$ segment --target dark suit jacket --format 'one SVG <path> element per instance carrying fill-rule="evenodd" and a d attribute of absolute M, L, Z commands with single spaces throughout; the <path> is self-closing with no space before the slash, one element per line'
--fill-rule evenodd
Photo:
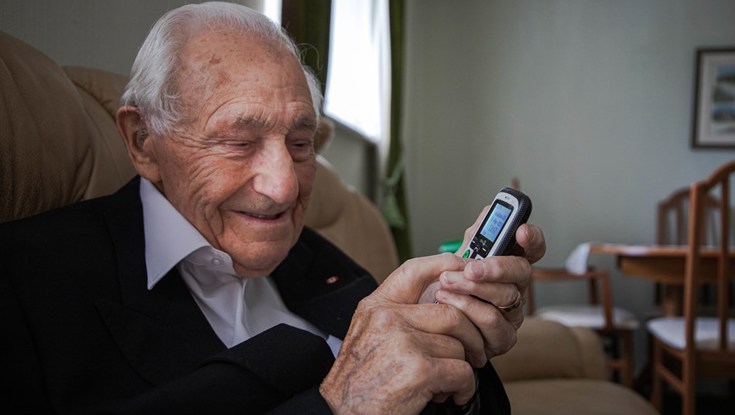
<path fill-rule="evenodd" d="M 112 196 L 76 204 L 21 221 L 0 225 L 0 378 L 0 410 L 4 413 L 116 413 L 145 414 L 192 413 L 202 414 L 249 413 L 330 413 L 317 388 L 334 361 L 326 342 L 317 336 L 283 324 L 229 349 L 221 343 L 194 301 L 179 275 L 168 275 L 149 291 L 146 287 L 142 210 L 139 194 L 139 180 L 135 179 Z M 343 339 L 358 301 L 375 289 L 375 281 L 359 266 L 314 232 L 306 229 L 287 258 L 272 275 L 288 308 L 336 337 Z M 509 412 L 506 395 L 489 363 L 481 378 L 483 413 Z M 331 276 L 339 276 L 337 283 L 324 283 Z"/>

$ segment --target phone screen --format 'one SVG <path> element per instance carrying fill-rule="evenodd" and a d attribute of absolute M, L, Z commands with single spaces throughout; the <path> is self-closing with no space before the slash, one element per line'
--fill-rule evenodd
<path fill-rule="evenodd" d="M 504 229 L 508 224 L 512 215 L 514 208 L 511 204 L 497 198 L 493 203 L 480 228 L 475 237 L 471 240 L 469 248 L 471 249 L 465 252 L 465 256 L 477 257 L 476 256 L 484 257 L 488 256 Z"/>
<path fill-rule="evenodd" d="M 488 239 L 490 242 L 495 243 L 498 236 L 507 223 L 508 220 L 512 211 L 512 207 L 500 201 L 496 201 L 495 205 L 492 208 L 491 214 L 488 217 L 480 232 L 482 236 Z"/>

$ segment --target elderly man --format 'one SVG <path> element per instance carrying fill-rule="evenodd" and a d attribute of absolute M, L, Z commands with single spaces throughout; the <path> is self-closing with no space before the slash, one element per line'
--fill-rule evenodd
<path fill-rule="evenodd" d="M 471 260 L 448 254 L 410 260 L 393 273 L 380 287 L 355 263 L 303 224 L 315 171 L 313 137 L 319 121 L 320 94 L 315 78 L 300 64 L 294 44 L 266 18 L 244 7 L 224 2 L 183 6 L 163 16 L 152 29 L 138 54 L 117 115 L 118 127 L 139 176 L 112 196 L 70 206 L 0 227 L 0 328 L 3 334 L 0 403 L 4 413 L 294 413 L 442 413 L 469 408 L 487 413 L 509 412 L 506 395 L 488 359 L 511 348 L 523 317 L 520 309 L 502 312 L 491 304 L 508 305 L 521 297 L 528 283 L 531 262 L 543 256 L 545 244 L 541 230 L 526 224 L 517 234 L 521 256 Z M 327 275 L 340 276 L 334 284 L 323 284 Z"/>

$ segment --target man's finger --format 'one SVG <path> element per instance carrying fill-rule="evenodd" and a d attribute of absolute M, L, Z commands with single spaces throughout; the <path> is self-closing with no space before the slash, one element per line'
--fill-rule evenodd
<path fill-rule="evenodd" d="M 532 264 L 538 261 L 545 255 L 546 249 L 545 239 L 542 230 L 537 226 L 530 224 L 524 224 L 519 227 L 516 233 L 516 246 L 513 251 L 514 255 L 525 257 Z"/>
<path fill-rule="evenodd" d="M 374 294 L 388 301 L 399 304 L 417 304 L 421 296 L 430 284 L 438 280 L 442 272 L 462 270 L 465 266 L 465 261 L 453 254 L 440 254 L 436 255 L 408 260 L 392 273 L 378 288 Z"/>

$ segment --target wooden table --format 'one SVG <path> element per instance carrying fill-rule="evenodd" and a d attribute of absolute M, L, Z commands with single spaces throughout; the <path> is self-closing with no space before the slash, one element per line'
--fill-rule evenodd
<path fill-rule="evenodd" d="M 591 244 L 590 253 L 615 255 L 617 259 L 617 265 L 621 272 L 628 276 L 646 279 L 663 284 L 662 311 L 664 315 L 682 315 L 683 286 L 685 277 L 686 254 L 687 246 L 683 245 L 629 245 L 607 244 Z M 703 253 L 700 268 L 703 280 L 714 280 L 717 265 L 715 249 L 705 249 Z M 735 274 L 735 250 L 730 255 L 730 268 Z"/>

